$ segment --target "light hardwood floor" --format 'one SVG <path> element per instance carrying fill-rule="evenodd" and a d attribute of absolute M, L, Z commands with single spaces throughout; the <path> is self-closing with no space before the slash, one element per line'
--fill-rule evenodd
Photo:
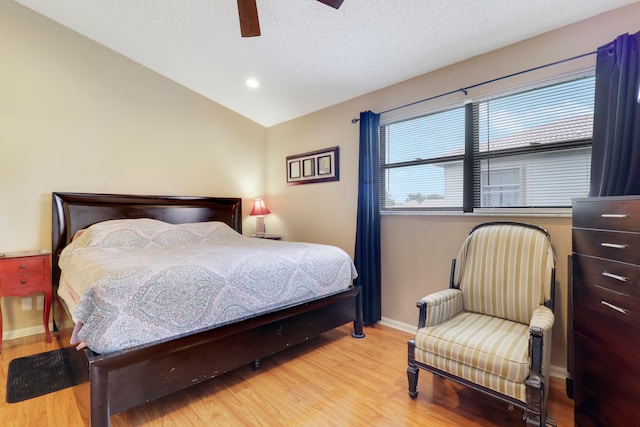
<path fill-rule="evenodd" d="M 419 378 L 419 394 L 416 400 L 408 398 L 406 373 L 407 341 L 411 335 L 388 327 L 378 326 L 365 328 L 366 338 L 361 340 L 350 338 L 350 328 L 345 326 L 263 360 L 259 372 L 247 366 L 156 401 L 111 417 L 111 426 L 364 426 L 524 426 L 519 409 L 509 412 L 506 404 L 422 371 Z M 70 388 L 19 403 L 7 404 L 5 399 L 7 370 L 11 359 L 58 348 L 57 343 L 45 344 L 43 335 L 4 342 L 0 356 L 0 375 L 2 379 L 0 411 L 0 426 L 71 427 L 86 425 L 76 407 L 74 388 Z M 565 394 L 563 380 L 552 378 L 549 409 L 559 426 L 573 426 L 573 402 Z"/>

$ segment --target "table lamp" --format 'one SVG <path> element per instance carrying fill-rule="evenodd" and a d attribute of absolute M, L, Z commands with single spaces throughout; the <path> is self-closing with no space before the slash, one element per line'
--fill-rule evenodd
<path fill-rule="evenodd" d="M 250 216 L 256 216 L 256 236 L 264 236 L 265 232 L 264 215 L 271 213 L 262 198 L 254 198 L 254 204 Z"/>

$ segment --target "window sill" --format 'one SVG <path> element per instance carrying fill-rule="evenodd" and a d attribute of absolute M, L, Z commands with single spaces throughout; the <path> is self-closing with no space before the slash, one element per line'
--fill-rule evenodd
<path fill-rule="evenodd" d="M 381 216 L 466 216 L 489 217 L 572 217 L 572 212 L 571 208 L 519 208 L 508 209 L 510 208 L 494 209 L 487 208 L 485 209 L 478 209 L 472 213 L 465 213 L 457 211 L 421 211 L 415 210 L 381 211 Z"/>

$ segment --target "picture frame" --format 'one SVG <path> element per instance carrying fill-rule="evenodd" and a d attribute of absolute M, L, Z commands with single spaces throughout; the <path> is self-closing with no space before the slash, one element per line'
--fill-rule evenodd
<path fill-rule="evenodd" d="M 339 146 L 319 150 L 295 155 L 287 156 L 286 161 L 287 185 L 294 185 L 335 181 L 339 181 Z"/>

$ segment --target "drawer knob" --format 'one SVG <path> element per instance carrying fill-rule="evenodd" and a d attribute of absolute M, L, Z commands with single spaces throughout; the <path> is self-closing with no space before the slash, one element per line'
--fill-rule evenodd
<path fill-rule="evenodd" d="M 627 315 L 631 312 L 629 310 L 622 308 L 602 300 L 601 303 L 603 305 L 610 308 L 623 314 Z"/>
<path fill-rule="evenodd" d="M 601 242 L 601 246 L 604 247 L 618 249 L 625 249 L 629 247 L 629 245 L 623 244 L 617 244 L 613 243 Z"/>
<path fill-rule="evenodd" d="M 608 271 L 605 271 L 601 274 L 606 277 L 607 277 L 623 282 L 629 282 L 630 279 L 627 277 L 622 276 L 607 272 Z"/>
<path fill-rule="evenodd" d="M 24 285 L 25 284 L 27 283 L 27 280 L 25 279 L 23 279 L 19 282 Z"/>
<path fill-rule="evenodd" d="M 610 214 L 605 213 L 601 214 L 602 219 L 603 218 L 626 218 L 629 216 L 626 214 Z"/>
<path fill-rule="evenodd" d="M 22 264 L 18 267 L 21 269 L 25 269 L 28 267 L 24 264 Z"/>

